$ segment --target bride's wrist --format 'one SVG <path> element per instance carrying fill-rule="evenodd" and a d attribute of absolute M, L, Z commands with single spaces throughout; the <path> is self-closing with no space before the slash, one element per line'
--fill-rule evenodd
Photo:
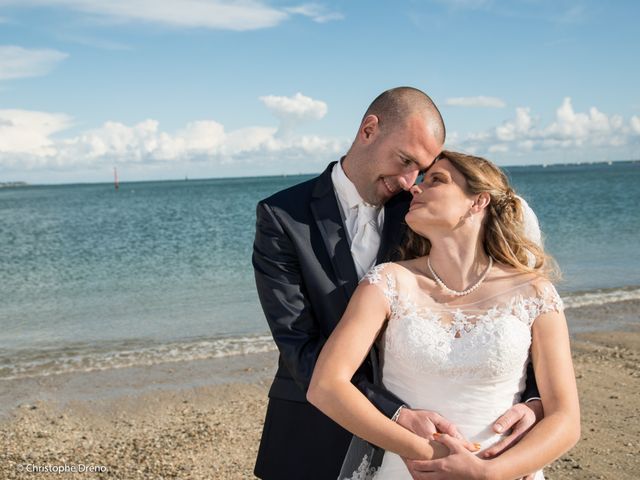
<path fill-rule="evenodd" d="M 421 437 L 416 436 L 415 440 L 412 446 L 413 454 L 407 457 L 416 460 L 430 460 L 439 457 L 434 457 L 434 449 L 433 442 Z"/>
<path fill-rule="evenodd" d="M 450 453 L 447 447 L 441 443 L 431 440 L 425 439 L 420 436 L 415 447 L 417 455 L 415 459 L 426 460 L 432 460 L 445 457 Z"/>
<path fill-rule="evenodd" d="M 483 478 L 487 480 L 499 480 L 505 478 L 504 473 L 502 469 L 499 461 L 495 458 L 491 459 L 482 461 L 483 465 Z"/>
<path fill-rule="evenodd" d="M 430 445 L 428 441 L 420 437 L 415 440 L 415 442 L 413 446 L 414 456 L 411 457 L 416 460 L 430 460 L 433 456 L 433 449 Z"/>

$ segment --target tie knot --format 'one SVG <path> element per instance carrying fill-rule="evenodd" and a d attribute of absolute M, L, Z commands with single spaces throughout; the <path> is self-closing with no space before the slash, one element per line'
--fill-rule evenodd
<path fill-rule="evenodd" d="M 358 217 L 362 215 L 368 219 L 368 220 L 372 220 L 378 216 L 378 207 L 374 207 L 374 206 L 367 203 L 359 203 L 358 206 Z"/>
<path fill-rule="evenodd" d="M 361 225 L 369 223 L 373 223 L 374 226 L 377 226 L 377 219 L 379 211 L 379 208 L 363 202 L 363 203 L 358 204 L 358 219 L 357 223 Z"/>

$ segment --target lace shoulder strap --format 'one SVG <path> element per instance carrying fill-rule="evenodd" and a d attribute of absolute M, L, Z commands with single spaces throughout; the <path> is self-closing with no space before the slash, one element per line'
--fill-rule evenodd
<path fill-rule="evenodd" d="M 383 263 L 373 267 L 365 274 L 360 283 L 366 283 L 377 286 L 383 292 L 389 303 L 392 312 L 394 312 L 398 297 L 396 277 L 391 263 Z"/>
<path fill-rule="evenodd" d="M 559 312 L 563 311 L 564 307 L 563 301 L 552 283 L 546 281 L 542 284 L 533 286 L 536 288 L 536 296 L 526 303 L 525 307 L 527 311 L 529 319 L 529 323 L 532 324 L 535 320 L 539 316 L 549 312 Z"/>
<path fill-rule="evenodd" d="M 382 273 L 390 263 L 383 263 L 374 266 L 365 274 L 360 283 L 364 283 L 366 280 L 370 284 L 379 284 L 382 278 Z"/>

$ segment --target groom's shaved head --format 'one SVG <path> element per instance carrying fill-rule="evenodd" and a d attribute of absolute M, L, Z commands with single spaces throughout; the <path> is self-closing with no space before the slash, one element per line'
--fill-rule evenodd
<path fill-rule="evenodd" d="M 446 133 L 444 122 L 438 109 L 430 97 L 420 90 L 412 87 L 398 87 L 386 91 L 379 95 L 371 104 L 365 113 L 363 119 L 370 115 L 378 117 L 380 129 L 389 131 L 398 126 L 402 126 L 407 118 L 415 114 L 423 116 L 426 120 L 434 137 L 440 144 L 444 144 Z"/>

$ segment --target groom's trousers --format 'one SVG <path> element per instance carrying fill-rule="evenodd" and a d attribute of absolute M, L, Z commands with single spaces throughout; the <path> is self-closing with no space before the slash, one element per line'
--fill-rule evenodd
<path fill-rule="evenodd" d="M 338 477 L 344 457 L 347 451 L 352 435 L 324 415 L 311 404 L 272 398 L 269 402 L 266 416 L 265 425 L 254 473 L 259 478 L 266 480 L 333 480 Z M 288 448 L 273 448 L 278 445 L 288 445 Z"/>

